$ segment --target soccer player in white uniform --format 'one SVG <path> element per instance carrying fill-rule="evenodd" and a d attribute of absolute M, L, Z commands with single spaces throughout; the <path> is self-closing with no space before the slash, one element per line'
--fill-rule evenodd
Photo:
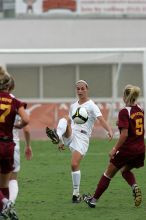
<path fill-rule="evenodd" d="M 18 185 L 18 181 L 17 179 L 18 173 L 20 170 L 20 143 L 19 130 L 21 129 L 13 128 L 13 139 L 16 145 L 15 144 L 14 155 L 14 169 L 11 175 L 9 182 L 9 198 L 14 204 L 16 200 L 16 199 L 18 195 L 19 188 Z M 25 150 L 25 156 L 27 160 L 31 160 L 32 156 L 32 151 L 30 143 L 30 129 L 29 125 L 28 125 L 23 128 L 23 131 L 26 145 Z M 17 115 L 15 120 L 15 124 L 20 123 L 18 122 L 22 119 Z"/>
<path fill-rule="evenodd" d="M 20 144 L 19 129 L 14 126 L 21 123 L 21 117 L 18 115 L 16 115 L 15 120 L 13 131 L 13 139 L 16 145 L 15 144 L 14 153 L 14 169 L 10 177 L 9 184 L 9 199 L 14 203 L 15 203 L 18 193 L 19 190 L 18 185 L 18 181 L 17 179 L 18 173 L 20 170 Z M 30 143 L 31 141 L 30 132 L 30 128 L 28 124 L 27 126 L 23 127 L 23 131 L 26 145 L 25 150 L 25 156 L 27 160 L 31 160 L 32 156 L 32 151 Z M 14 82 L 14 80 L 11 76 L 11 83 L 9 88 L 9 92 L 11 92 L 14 88 L 15 87 Z M 11 95 L 13 96 L 12 93 Z M 26 111 L 27 113 L 27 110 Z"/>
<path fill-rule="evenodd" d="M 94 124 L 97 119 L 99 120 L 102 126 L 108 133 L 109 138 L 112 139 L 113 135 L 112 129 L 111 128 L 104 119 L 100 110 L 96 104 L 88 97 L 88 86 L 87 82 L 83 80 L 79 80 L 76 84 L 76 90 L 78 98 L 78 99 L 75 103 L 71 105 L 69 113 L 69 116 L 65 116 L 65 117 L 60 119 L 58 124 L 57 129 L 51 129 L 47 127 L 46 132 L 48 136 L 52 141 L 55 144 L 59 144 L 59 148 L 63 148 L 64 145 L 68 146 L 70 149 L 72 153 L 71 160 L 71 168 L 72 172 L 71 173 L 72 177 L 73 191 L 72 202 L 74 203 L 78 203 L 81 201 L 80 192 L 79 194 L 80 182 L 81 178 L 80 163 L 82 159 L 85 155 L 88 149 L 89 145 L 89 140 Z M 88 119 L 86 123 L 82 124 L 75 124 L 71 118 L 72 114 L 78 107 L 85 107 L 88 113 Z"/>

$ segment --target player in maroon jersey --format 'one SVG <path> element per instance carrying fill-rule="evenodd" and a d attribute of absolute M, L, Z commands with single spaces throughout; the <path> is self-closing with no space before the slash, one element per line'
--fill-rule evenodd
<path fill-rule="evenodd" d="M 90 206 L 88 207 L 95 208 L 96 202 L 108 187 L 110 183 L 112 177 L 116 174 L 118 170 L 121 170 L 122 177 L 124 178 L 131 187 L 133 191 L 135 206 L 140 206 L 142 199 L 141 191 L 136 182 L 135 176 L 131 170 L 134 168 L 139 168 L 144 166 L 145 151 L 144 134 L 144 111 L 136 103 L 138 97 L 140 93 L 140 88 L 136 86 L 131 85 L 127 85 L 124 90 L 123 99 L 125 103 L 125 107 L 119 113 L 118 120 L 117 124 L 120 132 L 120 136 L 115 145 L 109 154 L 110 158 L 110 161 L 108 166 L 100 180 L 98 184 L 95 192 L 93 196 L 88 195 L 84 194 L 83 197 L 84 201 Z"/>
<path fill-rule="evenodd" d="M 20 170 L 20 143 L 19 130 L 21 130 L 14 127 L 13 130 L 13 139 L 15 143 L 14 156 L 14 164 L 13 166 L 14 168 L 11 175 L 9 182 L 9 198 L 15 205 L 15 202 L 17 198 L 19 190 L 18 178 L 18 174 Z M 31 142 L 30 126 L 28 125 L 23 128 L 23 132 L 26 146 L 24 150 L 25 154 L 25 158 L 28 160 L 31 160 L 33 155 L 31 145 L 30 146 Z M 11 81 L 9 87 L 9 92 L 10 94 L 14 90 L 15 86 L 15 82 L 13 77 L 11 75 Z M 15 118 L 15 124 L 22 120 L 21 119 L 19 115 L 17 114 Z M 27 111 L 26 109 L 26 113 L 28 113 Z"/>
<path fill-rule="evenodd" d="M 13 204 L 9 199 L 9 188 L 8 190 L 9 180 L 10 176 L 13 169 L 14 159 L 14 147 L 15 145 L 13 141 L 13 135 L 12 131 L 14 126 L 15 117 L 17 113 L 21 116 L 22 120 L 19 124 L 15 125 L 17 128 L 21 128 L 27 125 L 29 121 L 29 118 L 24 109 L 25 104 L 20 101 L 8 93 L 11 79 L 11 77 L 1 66 L 0 69 L 0 219 L 5 219 L 9 218 L 12 220 L 18 220 Z"/>

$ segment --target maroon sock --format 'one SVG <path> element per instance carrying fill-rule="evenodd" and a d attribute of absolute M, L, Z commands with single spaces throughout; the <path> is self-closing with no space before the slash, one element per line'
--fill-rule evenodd
<path fill-rule="evenodd" d="M 127 182 L 130 186 L 131 186 L 135 184 L 136 184 L 136 182 L 134 174 L 130 171 L 124 171 L 126 172 L 122 172 L 123 179 L 124 178 Z"/>
<path fill-rule="evenodd" d="M 9 199 L 9 188 L 0 188 L 0 212 L 2 210 L 3 206 L 3 204 L 2 199 L 5 198 Z"/>
<path fill-rule="evenodd" d="M 103 175 L 100 180 L 97 186 L 95 193 L 93 197 L 96 199 L 100 199 L 99 198 L 108 187 L 111 179 L 110 179 Z"/>

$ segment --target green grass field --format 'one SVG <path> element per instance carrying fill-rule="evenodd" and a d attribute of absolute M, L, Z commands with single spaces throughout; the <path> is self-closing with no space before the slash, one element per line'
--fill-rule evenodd
<path fill-rule="evenodd" d="M 72 192 L 72 187 L 70 165 L 70 152 L 67 148 L 64 152 L 59 152 L 56 147 L 50 141 L 32 141 L 33 155 L 33 161 L 26 161 L 24 158 L 24 144 L 22 141 L 21 154 L 21 171 L 19 174 L 19 184 L 20 190 L 16 205 L 17 212 L 21 220 L 88 220 L 92 220 L 96 219 L 101 220 L 142 220 L 146 218 L 146 173 L 145 168 L 134 170 L 138 183 L 141 188 L 143 195 L 143 204 L 138 208 L 134 207 L 133 199 L 131 190 L 127 183 L 122 178 L 120 174 L 117 174 L 111 183 L 108 189 L 99 200 L 95 209 L 90 209 L 83 201 L 79 204 L 71 204 Z M 92 140 L 87 154 L 81 164 L 82 179 L 80 191 L 82 195 L 85 192 L 93 193 L 96 187 L 96 185 L 100 177 L 103 173 L 108 163 L 108 153 L 112 146 L 114 141 L 109 143 L 107 140 Z"/>

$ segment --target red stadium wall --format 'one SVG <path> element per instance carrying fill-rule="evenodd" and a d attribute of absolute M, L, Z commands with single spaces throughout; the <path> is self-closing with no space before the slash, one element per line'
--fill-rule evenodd
<path fill-rule="evenodd" d="M 47 126 L 51 128 L 53 128 L 57 126 L 58 120 L 66 114 L 68 114 L 68 112 L 70 104 L 68 103 L 49 103 L 45 104 L 39 103 L 34 103 L 32 104 L 28 104 L 28 110 L 30 115 L 30 119 L 31 135 L 33 140 L 43 140 L 47 139 L 47 137 L 45 133 L 45 127 Z M 120 107 L 120 104 L 110 105 L 112 104 L 106 103 L 98 103 L 98 105 L 104 117 L 112 126 L 115 131 L 116 129 L 116 125 L 117 113 Z M 92 133 L 92 137 L 105 137 L 105 133 L 104 129 L 100 127 L 98 120 L 96 122 Z M 21 131 L 21 137 L 23 140 L 23 136 Z"/>

